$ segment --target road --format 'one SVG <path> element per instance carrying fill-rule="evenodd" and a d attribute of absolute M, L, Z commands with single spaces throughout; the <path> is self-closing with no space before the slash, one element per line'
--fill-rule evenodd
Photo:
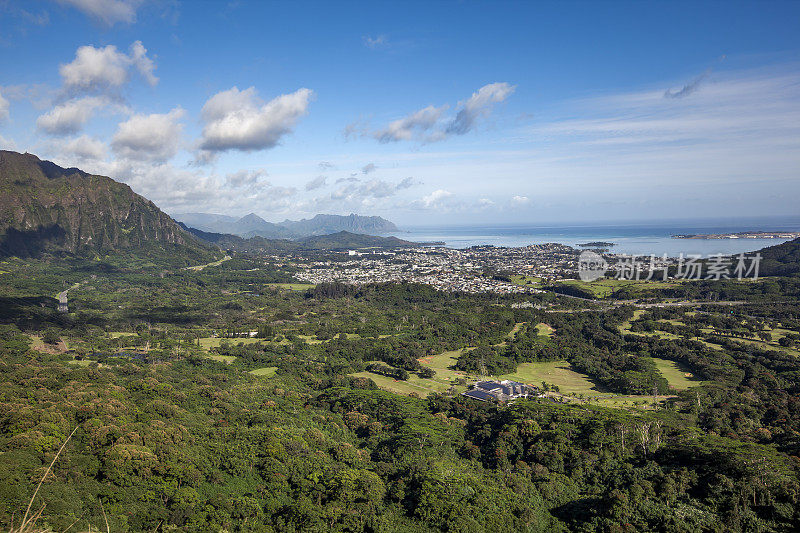
<path fill-rule="evenodd" d="M 220 265 L 221 263 L 231 259 L 231 256 L 227 255 L 219 260 L 207 264 L 188 267 L 185 267 L 186 270 L 201 271 L 207 267 Z"/>
<path fill-rule="evenodd" d="M 58 312 L 68 313 L 68 291 L 77 288 L 81 283 L 80 281 L 69 288 L 62 291 L 57 294 L 56 297 L 58 300 Z"/>

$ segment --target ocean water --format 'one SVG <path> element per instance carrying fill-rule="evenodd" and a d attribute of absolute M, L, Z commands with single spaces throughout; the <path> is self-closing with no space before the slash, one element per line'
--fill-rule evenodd
<path fill-rule="evenodd" d="M 400 238 L 417 242 L 428 241 L 444 241 L 449 248 L 464 248 L 477 245 L 488 245 L 516 247 L 545 243 L 560 243 L 578 248 L 577 244 L 595 241 L 611 242 L 617 244 L 609 250 L 613 252 L 648 256 L 652 254 L 660 256 L 666 253 L 669 257 L 692 254 L 699 254 L 705 257 L 714 254 L 736 254 L 753 251 L 787 241 L 783 239 L 681 239 L 671 238 L 676 234 L 716 234 L 749 231 L 800 231 L 800 217 L 756 218 L 732 220 L 697 220 L 608 224 L 526 225 L 522 224 L 506 225 L 414 226 L 401 227 L 401 232 L 393 234 Z"/>

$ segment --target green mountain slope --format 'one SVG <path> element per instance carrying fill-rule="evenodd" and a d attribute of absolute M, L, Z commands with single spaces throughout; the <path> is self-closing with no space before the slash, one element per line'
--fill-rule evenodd
<path fill-rule="evenodd" d="M 76 168 L 64 168 L 30 154 L 0 151 L 0 256 L 36 257 L 46 253 L 57 254 L 95 254 L 146 248 L 151 251 L 154 245 L 171 252 L 190 252 L 198 257 L 209 254 L 207 249 L 150 201 L 132 191 L 130 187 L 107 177 L 91 175 Z"/>
<path fill-rule="evenodd" d="M 760 275 L 765 276 L 781 276 L 792 275 L 800 273 L 800 238 L 781 244 L 765 248 L 759 251 L 761 255 L 762 259 L 760 267 Z"/>

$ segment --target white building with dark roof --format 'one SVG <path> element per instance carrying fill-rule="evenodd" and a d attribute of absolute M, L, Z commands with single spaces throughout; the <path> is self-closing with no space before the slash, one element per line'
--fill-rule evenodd
<path fill-rule="evenodd" d="M 494 381 L 488 380 L 476 381 L 473 388 L 463 393 L 462 395 L 482 401 L 487 401 L 494 400 L 507 402 L 526 397 L 535 396 L 538 394 L 538 390 L 534 387 L 518 382 L 510 380 Z"/>

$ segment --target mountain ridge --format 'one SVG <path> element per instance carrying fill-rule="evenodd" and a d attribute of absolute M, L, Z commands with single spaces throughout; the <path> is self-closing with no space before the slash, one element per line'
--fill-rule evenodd
<path fill-rule="evenodd" d="M 254 213 L 238 218 L 226 215 L 202 213 L 175 214 L 174 219 L 196 229 L 210 233 L 232 234 L 245 238 L 256 237 L 294 239 L 317 235 L 325 235 L 342 231 L 361 234 L 378 235 L 399 231 L 395 224 L 378 216 L 367 216 L 354 214 L 342 215 L 318 214 L 311 218 L 294 221 L 287 219 L 278 223 L 269 222 Z"/>
<path fill-rule="evenodd" d="M 46 253 L 93 254 L 135 249 L 156 244 L 170 248 L 179 247 L 196 252 L 207 246 L 187 232 L 151 201 L 133 191 L 128 185 L 116 181 L 109 177 L 90 174 L 74 167 L 65 168 L 31 154 L 0 150 L 0 256 L 36 257 Z"/>
<path fill-rule="evenodd" d="M 283 239 L 269 239 L 258 236 L 244 238 L 236 235 L 202 231 L 179 222 L 184 229 L 200 239 L 224 249 L 248 253 L 261 252 L 325 250 L 334 251 L 369 248 L 392 249 L 423 246 L 427 243 L 419 243 L 403 240 L 393 236 L 385 237 L 360 234 L 344 231 L 323 235 L 314 235 L 295 240 Z"/>

